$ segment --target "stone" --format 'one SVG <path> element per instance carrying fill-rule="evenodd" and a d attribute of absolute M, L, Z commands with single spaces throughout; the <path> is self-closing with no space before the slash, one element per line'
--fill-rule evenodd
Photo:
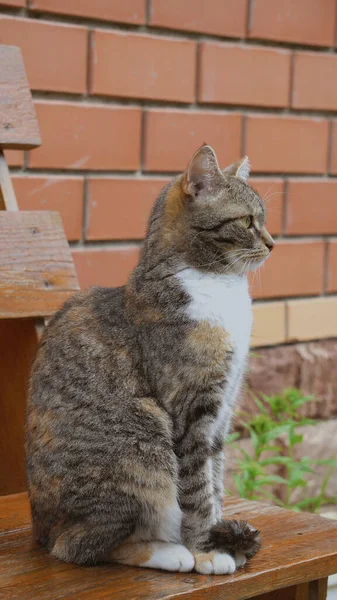
<path fill-rule="evenodd" d="M 301 410 L 301 414 L 312 418 L 327 419 L 337 415 L 337 340 L 325 340 L 312 342 L 278 346 L 253 351 L 250 358 L 245 387 L 238 405 L 238 409 L 252 413 L 256 412 L 256 407 L 250 393 L 258 394 L 262 392 L 268 395 L 282 392 L 286 387 L 294 387 L 317 398 L 317 401 L 305 405 Z"/>

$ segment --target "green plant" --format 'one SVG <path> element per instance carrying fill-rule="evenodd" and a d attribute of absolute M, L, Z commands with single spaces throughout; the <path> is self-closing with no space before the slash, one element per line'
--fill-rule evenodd
<path fill-rule="evenodd" d="M 286 389 L 283 393 L 271 396 L 261 394 L 260 398 L 252 394 L 257 410 L 256 414 L 239 413 L 241 426 L 246 430 L 251 441 L 252 450 L 250 454 L 239 445 L 238 441 L 240 434 L 236 433 L 228 435 L 227 442 L 236 450 L 240 457 L 237 464 L 237 469 L 233 477 L 235 487 L 241 498 L 269 501 L 285 508 L 317 512 L 322 505 L 328 503 L 337 503 L 337 496 L 327 498 L 326 491 L 330 478 L 337 463 L 334 459 L 320 460 L 314 458 L 304 457 L 297 461 L 294 455 L 294 448 L 303 442 L 303 435 L 299 432 L 298 428 L 304 425 L 315 426 L 318 421 L 300 416 L 299 411 L 301 406 L 314 400 L 313 396 L 306 396 L 296 389 Z M 305 492 L 308 486 L 307 475 L 314 473 L 317 465 L 325 465 L 326 473 L 320 487 L 319 493 L 314 497 L 307 497 Z M 291 501 L 292 491 L 301 489 L 301 499 L 296 502 Z M 271 471 L 276 468 L 283 475 L 275 474 Z M 277 491 L 274 490 L 277 483 Z"/>

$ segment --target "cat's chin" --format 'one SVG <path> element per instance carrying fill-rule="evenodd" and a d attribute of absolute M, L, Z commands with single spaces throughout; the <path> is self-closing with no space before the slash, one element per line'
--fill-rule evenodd
<path fill-rule="evenodd" d="M 263 265 L 265 261 L 269 256 L 269 255 L 266 256 L 261 258 L 256 260 L 256 261 L 250 263 L 248 268 L 245 268 L 243 272 L 244 274 L 248 274 L 250 272 L 254 272 Z"/>

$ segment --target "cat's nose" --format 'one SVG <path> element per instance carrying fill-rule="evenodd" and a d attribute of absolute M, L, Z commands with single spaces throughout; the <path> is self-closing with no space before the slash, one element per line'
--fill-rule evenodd
<path fill-rule="evenodd" d="M 266 246 L 268 249 L 270 253 L 274 247 L 275 243 L 272 237 L 267 230 L 265 230 L 262 235 L 262 238 Z"/>

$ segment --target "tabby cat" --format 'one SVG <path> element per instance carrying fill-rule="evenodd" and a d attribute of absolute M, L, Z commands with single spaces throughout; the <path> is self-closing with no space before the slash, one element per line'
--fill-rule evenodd
<path fill-rule="evenodd" d="M 258 531 L 243 521 L 222 520 L 224 457 L 223 446 L 244 372 L 249 344 L 252 316 L 246 274 L 261 265 L 273 247 L 273 241 L 265 226 L 265 208 L 261 199 L 247 183 L 249 164 L 247 157 L 221 172 L 213 149 L 205 144 L 193 156 L 186 171 L 166 186 L 153 207 L 140 260 L 125 286 L 114 288 L 96 287 L 73 296 L 52 319 L 43 336 L 31 376 L 26 428 L 27 472 L 35 538 L 59 559 L 80 564 L 93 564 L 107 561 L 175 571 L 223 574 L 232 573 L 259 549 Z"/>

